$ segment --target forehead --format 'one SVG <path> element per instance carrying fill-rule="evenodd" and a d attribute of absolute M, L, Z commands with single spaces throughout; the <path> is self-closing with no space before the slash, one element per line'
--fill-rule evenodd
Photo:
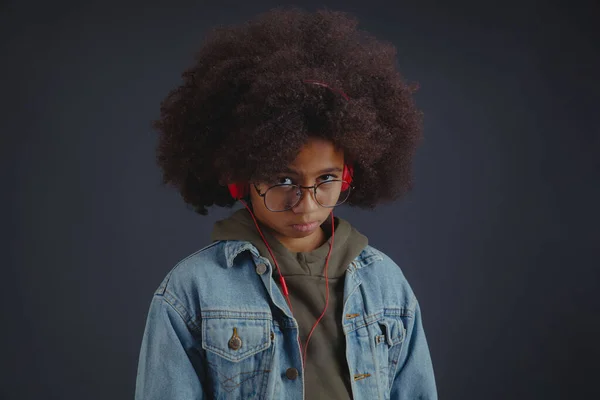
<path fill-rule="evenodd" d="M 344 161 L 344 154 L 342 150 L 335 147 L 332 142 L 324 139 L 316 138 L 310 138 L 300 150 L 293 162 L 288 165 L 289 169 L 296 172 L 306 174 L 315 173 L 328 168 L 342 168 Z"/>

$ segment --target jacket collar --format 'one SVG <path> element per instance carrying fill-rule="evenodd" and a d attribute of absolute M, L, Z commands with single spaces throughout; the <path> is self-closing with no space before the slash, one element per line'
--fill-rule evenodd
<path fill-rule="evenodd" d="M 227 268 L 231 268 L 233 265 L 237 256 L 246 251 L 250 251 L 252 255 L 257 258 L 261 257 L 257 248 L 248 241 L 231 240 L 222 241 L 224 244 L 224 250 Z M 363 250 L 354 260 L 350 268 L 353 269 L 360 269 L 369 265 L 374 262 L 383 260 L 382 254 L 371 246 L 366 246 Z"/>

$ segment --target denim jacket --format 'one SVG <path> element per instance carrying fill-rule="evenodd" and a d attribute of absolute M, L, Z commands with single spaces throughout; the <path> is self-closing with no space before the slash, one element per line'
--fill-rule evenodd
<path fill-rule="evenodd" d="M 148 314 L 140 352 L 135 395 L 135 400 L 262 399 L 304 400 L 303 368 L 298 335 L 298 326 L 280 290 L 272 278 L 272 265 L 249 241 L 217 241 L 180 261 L 167 275 L 154 294 Z M 346 357 L 349 369 L 353 398 L 357 400 L 390 399 L 400 400 L 437 399 L 433 369 L 417 300 L 401 270 L 388 256 L 368 245 L 348 267 L 345 278 L 342 324 L 346 340 Z"/>

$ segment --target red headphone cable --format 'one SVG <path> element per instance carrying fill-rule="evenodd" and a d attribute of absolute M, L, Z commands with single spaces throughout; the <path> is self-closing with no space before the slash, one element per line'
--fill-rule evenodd
<path fill-rule="evenodd" d="M 328 307 L 329 295 L 328 272 L 328 265 L 334 242 L 334 235 L 335 229 L 333 212 L 332 210 L 331 215 L 332 230 L 331 239 L 324 270 L 326 282 L 326 299 L 323 311 L 313 326 L 307 338 L 302 356 L 303 366 L 304 366 L 307 355 L 306 353 L 310 339 L 316 327 L 324 316 Z M 293 316 L 293 311 L 290 299 L 289 298 L 289 292 L 287 285 L 274 255 L 264 236 L 252 211 L 248 206 L 245 201 L 239 199 L 249 212 L 266 247 L 274 262 L 279 274 L 279 279 L 283 293 Z M 300 347 L 302 351 L 302 343 L 298 340 Z"/>

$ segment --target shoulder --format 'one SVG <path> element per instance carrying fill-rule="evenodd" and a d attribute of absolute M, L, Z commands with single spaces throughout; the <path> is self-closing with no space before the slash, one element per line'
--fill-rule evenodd
<path fill-rule="evenodd" d="M 155 295 L 164 295 L 168 293 L 174 294 L 189 290 L 198 279 L 202 279 L 205 275 L 209 274 L 209 270 L 215 267 L 225 267 L 226 261 L 224 242 L 220 241 L 216 241 L 186 256 L 176 263 L 168 272 L 158 287 L 155 291 Z"/>
<path fill-rule="evenodd" d="M 386 278 L 391 279 L 397 282 L 406 282 L 406 278 L 402 269 L 392 258 L 382 251 L 370 245 L 367 245 L 355 260 L 358 268 L 363 269 L 375 269 L 378 274 L 382 274 L 386 276 Z"/>
<path fill-rule="evenodd" d="M 354 271 L 362 282 L 375 290 L 380 290 L 381 296 L 403 308 L 411 310 L 416 307 L 417 300 L 414 292 L 401 267 L 392 258 L 382 251 L 370 245 L 368 245 L 355 260 L 353 264 Z"/>

